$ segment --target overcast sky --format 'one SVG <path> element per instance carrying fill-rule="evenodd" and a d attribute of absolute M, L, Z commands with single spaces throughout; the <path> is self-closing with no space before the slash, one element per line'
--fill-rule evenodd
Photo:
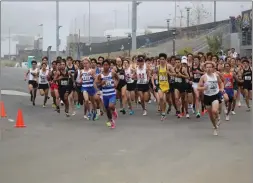
<path fill-rule="evenodd" d="M 55 9 L 55 2 L 33 3 L 14 3 L 2 2 L 2 37 L 8 36 L 8 30 L 10 26 L 11 34 L 25 34 L 34 35 L 43 34 L 44 40 L 44 49 L 45 51 L 48 45 L 52 45 L 52 50 L 55 50 L 55 24 L 56 20 Z M 131 27 L 131 2 L 124 2 L 120 3 L 114 2 L 91 2 L 91 36 L 103 36 L 105 30 L 117 28 L 118 29 L 128 29 L 128 19 L 129 15 L 128 7 L 130 7 L 130 29 Z M 60 25 L 64 26 L 60 29 L 60 38 L 62 42 L 60 49 L 64 49 L 66 44 L 66 36 L 70 33 L 78 32 L 80 28 L 82 36 L 84 34 L 88 37 L 88 2 L 79 3 L 81 2 L 64 3 L 60 2 Z M 145 28 L 150 25 L 155 25 L 166 26 L 166 19 L 169 18 L 174 19 L 175 11 L 175 2 L 143 2 L 138 7 L 138 28 Z M 230 16 L 234 16 L 238 15 L 244 10 L 251 9 L 251 2 L 217 2 L 217 21 L 226 19 Z M 198 2 L 191 3 L 183 2 L 179 2 L 177 10 L 177 17 L 180 13 L 180 9 L 183 10 L 183 16 L 186 17 L 186 12 L 185 7 L 201 6 L 203 4 L 206 14 L 206 18 L 201 19 L 201 23 L 209 22 L 213 20 L 213 2 L 204 3 Z M 2 41 L 2 54 L 8 54 L 8 40 Z M 15 43 L 11 42 L 11 53 L 15 53 Z M 184 17 L 182 20 L 184 27 L 187 21 Z M 180 19 L 177 19 L 177 25 L 179 26 Z M 43 29 L 38 26 L 39 24 L 43 24 Z M 192 20 L 197 16 L 193 13 Z M 173 20 L 171 25 L 174 25 Z M 117 20 L 115 24 L 115 19 Z"/>

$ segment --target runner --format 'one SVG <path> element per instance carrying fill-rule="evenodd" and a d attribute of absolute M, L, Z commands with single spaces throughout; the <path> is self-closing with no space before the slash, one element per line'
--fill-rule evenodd
<path fill-rule="evenodd" d="M 243 86 L 245 101 L 248 109 L 246 110 L 249 111 L 250 111 L 250 107 L 249 100 L 253 99 L 252 98 L 252 71 L 250 67 L 249 62 L 247 59 L 243 59 L 242 64 L 243 62 L 243 72 L 242 76 L 243 82 Z"/>
<path fill-rule="evenodd" d="M 83 60 L 83 70 L 81 70 L 81 74 L 80 74 L 82 86 L 81 91 L 82 91 L 85 104 L 84 109 L 84 118 L 87 119 L 91 120 L 92 118 L 93 122 L 96 118 L 97 113 L 96 112 L 96 105 L 95 101 L 94 96 L 96 93 L 96 88 L 95 90 L 96 85 L 94 85 L 95 77 L 95 71 L 96 70 L 90 69 L 90 61 L 88 57 L 85 57 Z M 88 110 L 88 116 L 86 116 L 86 110 Z M 92 107 L 90 110 L 90 103 L 91 102 Z"/>
<path fill-rule="evenodd" d="M 194 93 L 195 102 L 193 107 L 196 112 L 196 118 L 200 118 L 200 102 L 201 102 L 203 97 L 202 96 L 201 98 L 202 94 L 198 89 L 198 84 L 201 77 L 204 74 L 203 69 L 203 68 L 200 63 L 200 59 L 199 56 L 194 56 L 194 59 L 192 69 L 192 81 L 193 81 L 192 85 Z M 204 111 L 204 107 L 202 104 L 202 111 Z"/>
<path fill-rule="evenodd" d="M 116 92 L 115 87 L 117 83 L 119 80 L 118 76 L 114 71 L 110 71 L 109 68 L 110 68 L 110 64 L 109 60 L 104 60 L 102 64 L 103 65 L 103 69 L 102 73 L 97 76 L 96 80 L 96 84 L 99 84 L 97 85 L 102 86 L 103 98 L 104 105 L 107 112 L 108 122 L 105 124 L 109 127 L 114 128 L 116 127 L 116 123 L 115 120 L 116 120 L 118 116 L 115 105 L 116 105 Z"/>
<path fill-rule="evenodd" d="M 136 85 L 133 79 L 133 76 L 137 73 L 135 73 L 136 71 L 132 68 L 130 67 L 129 60 L 124 60 L 123 66 L 125 70 L 125 74 L 127 85 L 127 99 L 129 107 L 129 114 L 131 115 L 135 114 L 134 113 L 132 105 L 132 101 L 133 103 L 135 99 L 135 91 Z"/>
<path fill-rule="evenodd" d="M 143 110 L 143 116 L 146 116 L 147 114 L 147 112 L 145 102 L 148 102 L 150 98 L 149 87 L 150 70 L 148 70 L 146 65 L 145 63 L 144 56 L 140 55 L 139 55 L 137 59 L 138 65 L 136 71 L 137 85 L 138 95 L 140 98 L 140 103 Z"/>
<path fill-rule="evenodd" d="M 211 62 L 206 62 L 205 65 L 205 69 L 206 73 L 202 76 L 201 77 L 198 85 L 198 89 L 202 92 L 203 90 L 204 94 L 204 103 L 207 109 L 209 116 L 214 128 L 213 135 L 218 135 L 218 129 L 219 123 L 218 124 L 219 105 L 219 97 L 218 92 L 219 94 L 219 88 L 224 95 L 224 86 L 219 76 L 215 73 L 215 68 L 214 70 L 215 64 Z"/>
<path fill-rule="evenodd" d="M 53 61 L 52 64 L 52 71 L 49 72 L 49 77 L 50 87 L 51 95 L 53 99 L 53 104 L 52 106 L 53 108 L 56 107 L 56 111 L 59 112 L 60 112 L 59 103 L 60 105 L 60 100 L 58 88 L 57 77 L 56 79 L 57 73 L 56 75 L 57 71 L 58 73 L 59 67 L 57 67 L 57 61 Z"/>
<path fill-rule="evenodd" d="M 117 89 L 117 95 L 120 101 L 120 109 L 121 107 L 120 111 L 122 114 L 126 114 L 125 108 L 127 101 L 127 97 L 126 93 L 127 85 L 125 77 L 125 71 L 123 67 L 123 62 L 120 57 L 116 58 L 116 67 L 113 68 L 116 73 L 118 74 L 119 78 L 119 82 L 116 89 Z"/>
<path fill-rule="evenodd" d="M 57 71 L 56 75 L 57 81 L 58 79 L 59 93 L 60 99 L 64 102 L 65 108 L 65 113 L 68 118 L 70 116 L 69 111 L 69 98 L 68 100 L 69 95 L 71 92 L 73 88 L 72 86 L 73 86 L 71 81 L 73 81 L 73 78 L 71 73 L 67 71 L 65 59 L 61 61 L 61 66 L 59 71 Z"/>
<path fill-rule="evenodd" d="M 45 108 L 47 100 L 48 100 L 49 83 L 48 81 L 49 75 L 49 70 L 47 70 L 47 66 L 46 63 L 42 63 L 41 67 L 43 68 L 39 71 L 39 82 L 38 80 L 39 85 L 38 88 L 41 96 L 44 96 L 43 108 Z"/>
<path fill-rule="evenodd" d="M 34 106 L 35 106 L 35 102 L 37 91 L 38 85 L 38 81 L 37 81 L 38 79 L 39 71 L 37 67 L 37 61 L 34 60 L 30 63 L 32 64 L 32 68 L 28 70 L 28 71 L 25 76 L 25 82 L 27 78 L 28 75 L 28 87 L 31 97 L 30 99 L 33 105 Z"/>

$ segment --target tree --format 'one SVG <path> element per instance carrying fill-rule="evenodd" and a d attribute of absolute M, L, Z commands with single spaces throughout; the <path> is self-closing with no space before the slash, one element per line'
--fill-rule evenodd
<path fill-rule="evenodd" d="M 211 36 L 206 36 L 207 43 L 209 48 L 209 51 L 213 53 L 213 54 L 217 54 L 217 52 L 219 52 L 222 48 L 222 34 L 220 34 L 222 33 Z"/>
<path fill-rule="evenodd" d="M 185 56 L 189 53 L 193 53 L 191 52 L 193 51 L 191 47 L 186 47 L 177 51 L 177 55 L 181 56 Z"/>

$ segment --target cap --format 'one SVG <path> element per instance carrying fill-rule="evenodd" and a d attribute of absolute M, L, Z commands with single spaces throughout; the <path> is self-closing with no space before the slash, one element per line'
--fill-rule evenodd
<path fill-rule="evenodd" d="M 182 56 L 181 61 L 182 64 L 185 64 L 183 63 L 187 64 L 187 57 L 186 56 Z"/>

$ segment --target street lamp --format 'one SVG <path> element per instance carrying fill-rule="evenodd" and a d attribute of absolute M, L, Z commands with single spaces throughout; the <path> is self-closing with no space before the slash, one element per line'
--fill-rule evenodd
<path fill-rule="evenodd" d="M 128 49 L 129 53 L 128 54 L 130 58 L 131 47 L 130 46 L 130 41 L 132 37 L 130 32 L 129 34 L 128 32 L 128 45 L 129 51 Z"/>
<path fill-rule="evenodd" d="M 109 45 L 111 37 L 111 35 L 107 35 L 106 38 L 107 36 L 107 45 L 108 49 L 107 47 L 108 51 L 108 59 L 110 55 Z"/>
<path fill-rule="evenodd" d="M 62 26 L 59 25 L 57 29 L 57 37 L 56 41 L 57 39 L 56 46 L 56 51 L 58 57 L 59 55 L 59 48 L 60 44 L 59 31 Z"/>
<path fill-rule="evenodd" d="M 166 19 L 168 32 L 168 38 L 170 35 L 170 30 L 169 32 L 170 26 L 170 20 L 172 19 Z"/>
<path fill-rule="evenodd" d="M 172 30 L 173 40 L 173 55 L 175 55 L 175 45 L 176 33 L 176 29 L 174 29 Z"/>

